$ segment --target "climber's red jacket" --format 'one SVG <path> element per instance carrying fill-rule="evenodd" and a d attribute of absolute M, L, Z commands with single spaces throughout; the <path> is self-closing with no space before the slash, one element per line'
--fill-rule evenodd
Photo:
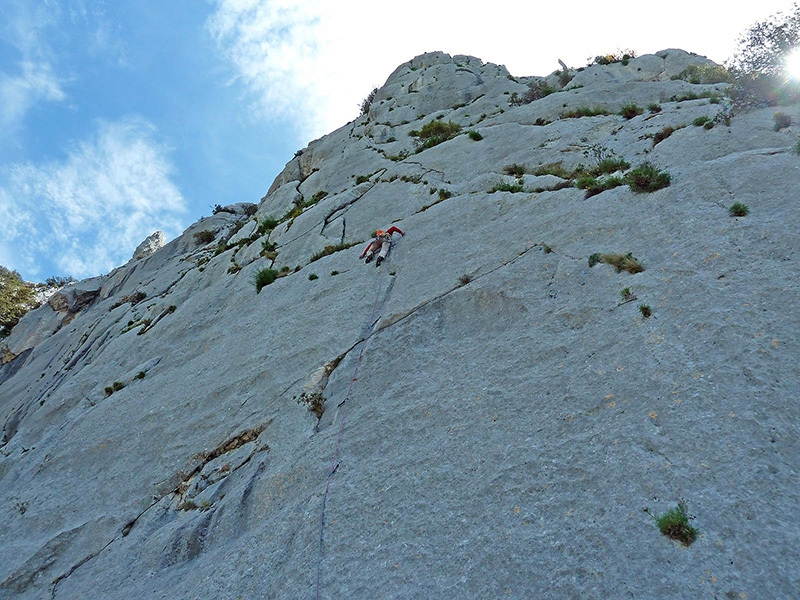
<path fill-rule="evenodd" d="M 399 228 L 395 226 L 390 226 L 388 230 L 384 231 L 378 230 L 374 239 L 369 242 L 362 253 L 359 257 L 359 259 L 363 258 L 369 250 L 372 245 L 376 243 L 378 244 L 382 243 L 382 237 L 387 236 L 390 238 L 393 233 L 400 233 L 402 237 L 406 234 Z"/>

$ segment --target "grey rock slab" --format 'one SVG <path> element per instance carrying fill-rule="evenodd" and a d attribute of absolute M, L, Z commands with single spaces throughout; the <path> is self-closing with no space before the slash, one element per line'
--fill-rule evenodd
<path fill-rule="evenodd" d="M 669 102 L 673 91 L 712 89 L 667 79 L 699 57 L 672 50 L 612 69 L 589 67 L 616 83 L 593 83 L 512 109 L 506 91 L 524 90 L 527 80 L 471 57 L 429 53 L 398 67 L 379 91 L 370 113 L 309 144 L 288 162 L 253 216 L 250 206 L 204 218 L 162 248 L 101 278 L 97 296 L 60 327 L 49 305 L 28 313 L 6 342 L 45 332 L 0 371 L 0 505 L 4 544 L 0 544 L 0 598 L 304 598 L 319 597 L 740 597 L 791 597 L 797 586 L 798 529 L 789 516 L 796 514 L 798 334 L 796 156 L 792 129 L 775 132 L 770 108 L 735 115 L 730 126 L 696 129 L 690 119 L 717 110 L 705 100 Z M 509 165 L 588 164 L 599 147 L 636 164 L 648 159 L 671 174 L 671 186 L 645 195 L 621 186 L 588 198 L 578 189 L 545 190 L 563 179 L 525 174 L 522 193 L 488 192 Z M 216 246 L 268 216 L 280 219 L 296 200 L 306 201 L 322 189 L 329 194 L 269 233 L 279 253 L 274 265 L 291 271 L 255 293 L 254 276 L 272 263 L 259 255 L 264 237 L 217 254 Z M 483 141 L 463 135 L 397 162 L 380 154 L 414 148 L 407 132 L 438 116 L 481 130 Z M 685 498 L 700 538 L 687 548 L 660 535 L 645 508 L 658 515 Z M 385 264 L 359 262 L 361 244 L 309 262 L 312 255 L 332 243 L 366 242 L 373 229 L 401 226 Z M 557 119 L 566 98 L 570 106 L 662 101 L 662 112 L 626 120 L 619 115 Z M 632 253 L 646 269 L 633 275 L 603 263 L 588 267 L 591 253 Z M 732 219 L 726 209 L 736 200 L 750 205 L 750 216 Z M 654 147 L 651 135 L 669 124 L 678 130 Z M 311 395 L 324 406 L 319 421 L 304 401 Z M 213 231 L 214 243 L 197 244 L 194 232 Z M 800 119 L 794 104 L 781 110 Z"/>

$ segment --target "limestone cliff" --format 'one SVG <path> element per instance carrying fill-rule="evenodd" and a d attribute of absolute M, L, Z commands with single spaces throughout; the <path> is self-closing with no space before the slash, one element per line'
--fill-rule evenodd
<path fill-rule="evenodd" d="M 522 79 L 473 57 L 429 53 L 401 65 L 377 92 L 367 113 L 296 153 L 259 203 L 220 207 L 174 240 L 102 277 L 69 285 L 22 319 L 4 344 L 0 377 L 0 598 L 204 598 L 790 598 L 799 590 L 798 498 L 798 275 L 800 162 L 797 125 L 775 131 L 772 108 L 734 114 L 726 99 L 726 84 L 691 84 L 680 75 L 710 62 L 678 49 L 620 63 Z M 689 547 L 662 536 L 651 519 L 684 499 L 700 537 Z M 374 230 L 394 224 L 404 230 L 381 267 L 357 259 Z M 734 202 L 749 206 L 748 216 L 730 216 Z M 780 107 L 798 124 L 800 106 Z"/>

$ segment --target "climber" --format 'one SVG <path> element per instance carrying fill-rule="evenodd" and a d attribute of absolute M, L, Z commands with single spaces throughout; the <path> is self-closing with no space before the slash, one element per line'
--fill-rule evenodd
<path fill-rule="evenodd" d="M 375 237 L 367 246 L 359 257 L 359 259 L 366 257 L 366 264 L 371 261 L 375 252 L 380 248 L 380 251 L 376 261 L 376 267 L 379 267 L 382 261 L 385 260 L 391 246 L 392 233 L 400 233 L 401 237 L 405 235 L 401 229 L 395 226 L 391 226 L 388 230 L 384 231 L 379 229 L 376 233 Z"/>

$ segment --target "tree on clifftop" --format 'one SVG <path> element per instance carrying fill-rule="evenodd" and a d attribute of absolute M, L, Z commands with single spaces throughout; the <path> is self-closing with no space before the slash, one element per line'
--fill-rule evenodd
<path fill-rule="evenodd" d="M 0 336 L 6 336 L 24 314 L 36 306 L 36 302 L 33 287 L 23 281 L 19 273 L 10 270 L 0 265 Z"/>
<path fill-rule="evenodd" d="M 737 50 L 726 66 L 735 76 L 736 82 L 732 91 L 735 103 L 746 108 L 768 105 L 786 104 L 796 101 L 800 95 L 800 83 L 796 80 L 792 82 L 792 76 L 800 79 L 800 75 L 790 72 L 789 60 L 797 60 L 797 54 L 800 50 L 800 7 L 795 3 L 787 13 L 778 13 L 761 22 L 754 24 L 739 38 Z"/>

